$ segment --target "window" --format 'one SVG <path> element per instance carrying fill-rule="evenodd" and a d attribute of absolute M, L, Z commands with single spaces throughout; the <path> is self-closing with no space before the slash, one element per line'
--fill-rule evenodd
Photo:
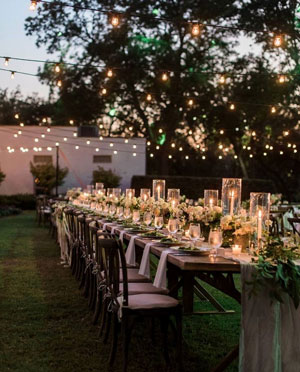
<path fill-rule="evenodd" d="M 94 155 L 93 158 L 93 163 L 112 163 L 112 156 L 110 155 Z"/>
<path fill-rule="evenodd" d="M 50 155 L 34 155 L 33 160 L 34 163 L 44 164 L 47 163 L 52 163 L 52 156 Z"/>

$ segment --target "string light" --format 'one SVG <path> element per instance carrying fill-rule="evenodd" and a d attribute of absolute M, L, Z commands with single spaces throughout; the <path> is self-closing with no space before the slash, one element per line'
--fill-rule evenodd
<path fill-rule="evenodd" d="M 47 132 L 51 132 L 51 129 L 49 128 L 47 128 Z"/>
<path fill-rule="evenodd" d="M 113 27 L 118 27 L 120 23 L 120 20 L 118 16 L 116 15 L 115 15 L 111 17 L 110 22 Z"/>
<path fill-rule="evenodd" d="M 4 63 L 5 66 L 8 66 L 9 64 L 9 59 L 10 58 L 6 57 Z"/>
<path fill-rule="evenodd" d="M 79 148 L 78 144 L 76 147 L 75 145 L 75 149 L 78 150 Z"/>
<path fill-rule="evenodd" d="M 180 152 L 184 150 L 183 149 L 182 147 L 179 147 L 179 150 Z"/>
<path fill-rule="evenodd" d="M 113 76 L 113 72 L 112 69 L 109 69 L 107 72 L 107 77 L 110 78 Z"/>
<path fill-rule="evenodd" d="M 187 156 L 186 154 L 185 159 L 188 160 L 189 158 L 188 154 Z"/>
<path fill-rule="evenodd" d="M 135 150 L 137 146 L 135 144 L 132 146 Z"/>
<path fill-rule="evenodd" d="M 87 145 L 90 145 L 90 141 L 88 139 L 86 142 Z"/>
<path fill-rule="evenodd" d="M 223 75 L 221 75 L 219 79 L 219 83 L 221 84 L 225 84 L 226 82 L 226 77 Z"/>
<path fill-rule="evenodd" d="M 285 83 L 286 79 L 286 76 L 284 75 L 279 75 L 278 80 L 279 83 L 281 84 Z"/>
<path fill-rule="evenodd" d="M 22 121 L 20 124 L 21 127 L 24 127 L 24 123 Z"/>
<path fill-rule="evenodd" d="M 230 104 L 229 108 L 231 109 L 229 110 L 233 110 L 231 111 L 235 110 L 235 106 L 232 102 L 232 104 Z"/>
<path fill-rule="evenodd" d="M 72 120 L 69 120 L 69 124 L 72 125 L 74 124 L 74 120 L 70 119 Z"/>
<path fill-rule="evenodd" d="M 101 91 L 102 96 L 103 95 L 106 95 L 107 93 L 107 89 L 105 88 L 104 87 Z"/>
<path fill-rule="evenodd" d="M 289 131 L 284 131 L 283 134 L 284 136 L 288 136 L 289 135 Z"/>
<path fill-rule="evenodd" d="M 199 36 L 201 31 L 201 28 L 199 24 L 197 23 L 193 23 L 191 29 L 191 34 L 194 36 Z"/>
<path fill-rule="evenodd" d="M 220 134 L 223 135 L 224 134 L 224 130 L 220 130 Z"/>
<path fill-rule="evenodd" d="M 271 107 L 271 112 L 272 114 L 276 113 L 276 107 L 274 106 Z"/>
<path fill-rule="evenodd" d="M 67 137 L 65 137 L 62 139 L 66 142 L 67 141 Z"/>
<path fill-rule="evenodd" d="M 135 158 L 137 154 L 135 153 L 132 154 Z"/>
<path fill-rule="evenodd" d="M 285 153 L 282 151 L 280 151 L 280 155 L 283 155 Z"/>
<path fill-rule="evenodd" d="M 275 47 L 280 47 L 282 44 L 283 39 L 281 35 L 276 35 L 274 38 L 274 39 L 273 43 Z"/>
<path fill-rule="evenodd" d="M 146 100 L 150 102 L 152 99 L 152 95 L 151 94 L 147 94 L 146 99 Z"/>
<path fill-rule="evenodd" d="M 171 159 L 172 159 L 172 155 L 168 155 L 168 158 Z"/>
<path fill-rule="evenodd" d="M 163 134 L 163 130 L 160 128 L 158 132 L 161 134 L 162 132 Z"/>
<path fill-rule="evenodd" d="M 14 115 L 15 119 L 19 119 L 19 114 L 18 113 Z"/>
<path fill-rule="evenodd" d="M 128 139 L 125 139 L 124 143 L 125 141 L 126 145 L 128 143 Z"/>
<path fill-rule="evenodd" d="M 56 73 L 60 73 L 61 69 L 58 63 L 55 65 L 55 71 Z"/>
<path fill-rule="evenodd" d="M 57 81 L 57 86 L 60 87 L 62 87 L 62 81 L 60 80 Z"/>
<path fill-rule="evenodd" d="M 77 137 L 77 133 L 75 132 L 73 132 L 73 136 L 76 137 Z"/>
<path fill-rule="evenodd" d="M 112 143 L 110 143 L 110 147 L 113 147 L 115 145 Z"/>
<path fill-rule="evenodd" d="M 29 8 L 31 11 L 35 11 L 37 7 L 37 0 L 31 0 L 31 3 Z"/>
<path fill-rule="evenodd" d="M 205 160 L 206 158 L 205 154 L 204 156 L 203 154 L 202 159 Z"/>
<path fill-rule="evenodd" d="M 160 148 L 160 146 L 158 144 L 156 147 L 156 150 L 159 150 Z"/>
<path fill-rule="evenodd" d="M 193 99 L 189 99 L 188 101 L 188 105 L 191 106 L 193 106 L 194 102 Z"/>
<path fill-rule="evenodd" d="M 172 143 L 171 146 L 173 148 L 175 148 L 175 143 Z"/>
<path fill-rule="evenodd" d="M 116 155 L 118 153 L 117 150 L 114 150 L 114 154 Z"/>
<path fill-rule="evenodd" d="M 236 155 L 234 155 L 234 159 L 237 159 L 239 157 Z"/>
<path fill-rule="evenodd" d="M 151 142 L 149 141 L 147 141 L 147 146 L 150 146 L 151 144 Z"/>
<path fill-rule="evenodd" d="M 152 157 L 153 159 L 154 155 L 153 153 L 152 153 L 150 153 L 150 157 Z"/>
<path fill-rule="evenodd" d="M 13 70 L 11 73 L 11 79 L 13 80 L 15 77 L 15 72 Z"/>
<path fill-rule="evenodd" d="M 99 148 L 96 148 L 95 151 L 98 152 L 99 152 Z"/>
<path fill-rule="evenodd" d="M 162 75 L 162 77 L 161 78 L 163 82 L 164 80 L 164 82 L 168 80 L 168 78 L 169 78 L 167 73 L 165 71 Z"/>
<path fill-rule="evenodd" d="M 43 123 L 46 123 L 47 121 L 46 117 L 45 119 L 44 117 L 42 120 Z"/>

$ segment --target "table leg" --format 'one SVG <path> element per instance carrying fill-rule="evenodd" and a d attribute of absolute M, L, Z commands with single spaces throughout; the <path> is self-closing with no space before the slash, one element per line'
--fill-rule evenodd
<path fill-rule="evenodd" d="M 192 272 L 187 271 L 183 271 L 182 273 L 183 287 L 182 285 L 183 305 L 183 309 L 184 313 L 193 313 L 194 292 L 193 290 L 194 280 L 194 276 Z"/>

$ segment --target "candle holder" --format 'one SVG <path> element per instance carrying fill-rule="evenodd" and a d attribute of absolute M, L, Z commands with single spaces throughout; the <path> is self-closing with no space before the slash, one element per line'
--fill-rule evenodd
<path fill-rule="evenodd" d="M 160 199 L 165 199 L 165 180 L 161 180 L 155 179 L 154 181 L 153 179 L 153 184 L 152 191 L 155 202 L 156 201 Z"/>
<path fill-rule="evenodd" d="M 142 188 L 140 191 L 140 196 L 141 200 L 145 202 L 146 201 L 150 199 L 151 195 L 151 190 L 146 188 Z"/>
<path fill-rule="evenodd" d="M 117 199 L 120 198 L 121 194 L 122 193 L 121 188 L 113 188 L 113 197 Z"/>
<path fill-rule="evenodd" d="M 107 188 L 107 196 L 108 198 L 112 198 L 113 196 L 113 190 L 115 189 L 111 188 Z"/>
<path fill-rule="evenodd" d="M 240 209 L 241 199 L 241 193 L 242 179 L 236 178 L 223 178 L 222 181 L 222 210 L 224 215 L 230 215 L 232 216 L 238 214 Z"/>
<path fill-rule="evenodd" d="M 267 227 L 266 222 L 269 218 L 270 208 L 270 193 L 250 193 L 250 216 L 252 217 L 256 217 L 257 219 L 257 231 L 256 238 L 258 246 L 260 245 L 263 233 L 268 230 L 268 225 Z"/>
<path fill-rule="evenodd" d="M 86 188 L 88 193 L 91 194 L 92 194 L 94 187 L 93 185 L 87 185 Z"/>
<path fill-rule="evenodd" d="M 103 188 L 98 190 L 97 189 L 96 194 L 98 196 L 102 196 L 100 197 L 105 196 L 106 192 L 106 189 Z"/>
<path fill-rule="evenodd" d="M 218 205 L 218 190 L 204 190 L 204 206 L 210 208 L 208 209 L 212 209 L 213 207 Z"/>
<path fill-rule="evenodd" d="M 126 198 L 131 199 L 135 196 L 135 189 L 126 189 Z"/>
<path fill-rule="evenodd" d="M 167 201 L 170 202 L 173 208 L 177 206 L 179 204 L 180 200 L 180 189 L 168 189 L 167 194 Z"/>
<path fill-rule="evenodd" d="M 98 183 L 98 181 L 95 185 L 95 189 L 98 190 L 104 189 L 104 183 Z"/>

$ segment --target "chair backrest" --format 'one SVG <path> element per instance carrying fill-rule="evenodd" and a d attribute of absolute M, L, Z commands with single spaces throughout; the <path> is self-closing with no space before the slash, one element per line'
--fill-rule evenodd
<path fill-rule="evenodd" d="M 103 266 L 103 270 L 106 288 L 107 292 L 115 304 L 118 302 L 118 298 L 120 291 L 120 265 L 122 259 L 119 253 L 119 245 L 115 239 L 103 239 L 99 238 L 98 243 L 101 254 Z M 122 270 L 123 278 L 123 297 L 127 299 L 127 305 L 128 303 L 128 290 L 127 277 L 126 264 L 125 267 L 125 271 Z M 123 276 L 125 272 L 125 277 Z"/>
<path fill-rule="evenodd" d="M 299 227 L 297 228 L 298 223 L 300 227 L 300 218 L 296 217 L 298 218 L 294 217 L 296 218 L 288 218 L 288 222 L 289 222 L 293 229 L 293 233 L 296 234 L 298 234 L 300 237 L 300 229 Z"/>

